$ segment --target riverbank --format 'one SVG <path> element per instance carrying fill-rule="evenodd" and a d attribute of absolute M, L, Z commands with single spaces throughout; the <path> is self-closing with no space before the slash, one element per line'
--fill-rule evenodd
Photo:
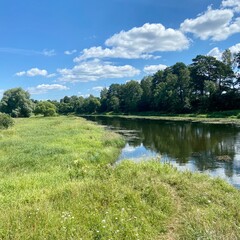
<path fill-rule="evenodd" d="M 83 119 L 71 116 L 65 117 L 17 119 L 14 128 L 0 131 L 0 239 L 199 239 L 237 239 L 240 234 L 240 215 L 238 210 L 240 203 L 240 192 L 222 180 L 218 179 L 212 179 L 202 174 L 182 173 L 167 164 L 160 164 L 154 161 L 137 164 L 126 161 L 114 167 L 111 164 L 117 157 L 124 142 L 119 136 Z"/>
<path fill-rule="evenodd" d="M 231 124 L 240 125 L 240 118 L 237 117 L 240 116 L 240 111 L 236 110 L 236 111 L 221 112 L 205 114 L 169 114 L 171 115 L 164 114 L 160 114 L 152 112 L 133 114 L 125 115 L 127 114 L 104 113 L 106 114 L 95 114 L 87 115 L 85 114 L 81 116 L 97 116 L 114 117 L 118 117 L 132 119 L 144 119 L 157 120 L 172 121 L 176 121 L 197 122 L 203 123 L 220 124 Z"/>

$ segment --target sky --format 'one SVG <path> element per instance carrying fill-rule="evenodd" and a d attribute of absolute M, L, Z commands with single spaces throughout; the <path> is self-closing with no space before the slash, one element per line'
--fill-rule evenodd
<path fill-rule="evenodd" d="M 58 100 L 66 96 L 76 95 L 86 97 L 90 94 L 98 96 L 103 88 L 115 83 L 125 83 L 130 80 L 141 80 L 144 76 L 151 75 L 160 70 L 179 62 L 191 64 L 192 59 L 199 55 L 210 55 L 220 59 L 223 51 L 229 48 L 233 53 L 240 52 L 240 0 L 170 0 L 166 1 L 154 0 L 57 0 L 43 0 L 39 1 L 29 0 L 0 0 L 0 99 L 5 91 L 11 88 L 20 87 L 29 92 L 33 99 L 42 100 L 53 99 Z"/>

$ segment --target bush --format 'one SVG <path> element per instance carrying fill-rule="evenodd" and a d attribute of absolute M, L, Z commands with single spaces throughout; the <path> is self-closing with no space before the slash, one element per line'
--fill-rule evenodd
<path fill-rule="evenodd" d="M 53 103 L 46 101 L 42 101 L 38 103 L 37 104 L 35 110 L 33 111 L 35 115 L 39 115 L 40 114 L 44 115 L 44 117 L 48 116 L 52 116 L 56 115 L 56 107 Z"/>
<path fill-rule="evenodd" d="M 4 113 L 0 113 L 0 129 L 6 129 L 14 125 L 14 121 L 9 115 Z"/>
<path fill-rule="evenodd" d="M 240 119 L 240 112 L 237 116 L 237 119 Z"/>

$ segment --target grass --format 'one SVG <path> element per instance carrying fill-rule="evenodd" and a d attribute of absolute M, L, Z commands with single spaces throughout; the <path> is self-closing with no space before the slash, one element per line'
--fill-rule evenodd
<path fill-rule="evenodd" d="M 205 113 L 183 114 L 171 114 L 155 112 L 142 112 L 127 114 L 119 114 L 111 112 L 103 114 L 94 114 L 97 116 L 118 117 L 127 118 L 138 119 L 136 118 L 145 119 L 160 120 L 179 121 L 198 122 L 207 123 L 228 124 L 235 124 L 240 125 L 240 110 L 232 110 L 231 111 L 213 112 L 209 113 Z"/>
<path fill-rule="evenodd" d="M 0 130 L 0 239 L 128 239 L 239 239 L 240 233 L 240 192 L 222 180 L 218 179 L 211 179 L 204 175 L 187 172 L 181 173 L 169 165 L 154 161 L 137 164 L 127 161 L 115 166 L 111 165 L 117 157 L 124 142 L 119 136 L 83 119 L 74 117 L 57 117 L 53 118 L 41 118 L 17 119 L 15 126 L 8 130 Z"/>

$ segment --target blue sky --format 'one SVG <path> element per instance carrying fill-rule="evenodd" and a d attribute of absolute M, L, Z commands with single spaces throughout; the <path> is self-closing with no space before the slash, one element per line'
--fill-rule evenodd
<path fill-rule="evenodd" d="M 0 97 L 5 90 L 15 87 L 21 87 L 30 92 L 32 99 L 60 99 L 67 95 L 87 96 L 91 94 L 98 96 L 102 88 L 114 83 L 124 83 L 129 80 L 140 80 L 145 76 L 181 61 L 187 64 L 198 54 L 210 55 L 220 58 L 221 54 L 224 49 L 230 48 L 232 52 L 240 52 L 240 0 L 184 0 L 180 1 L 174 0 L 163 1 L 157 0 L 70 0 L 66 1 L 44 0 L 39 1 L 27 0 L 0 0 Z"/>

